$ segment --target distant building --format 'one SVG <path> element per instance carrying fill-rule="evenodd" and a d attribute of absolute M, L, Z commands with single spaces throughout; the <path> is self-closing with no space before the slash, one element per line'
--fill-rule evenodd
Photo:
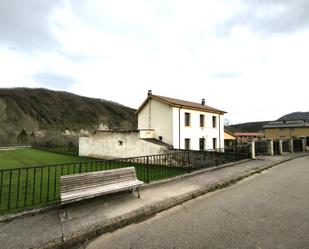
<path fill-rule="evenodd" d="M 263 126 L 264 131 L 265 135 L 265 138 L 270 139 L 288 139 L 302 137 L 308 137 L 309 139 L 309 121 L 303 120 L 285 120 L 283 121 L 273 121 Z"/>
<path fill-rule="evenodd" d="M 264 134 L 263 133 L 247 132 L 235 132 L 234 134 L 237 138 L 237 143 L 239 144 L 251 142 L 253 141 L 262 139 L 264 136 Z"/>
<path fill-rule="evenodd" d="M 237 143 L 237 137 L 234 135 L 235 134 L 227 130 L 224 130 L 224 147 L 228 147 L 235 146 Z"/>
<path fill-rule="evenodd" d="M 192 102 L 156 95 L 149 91 L 148 96 L 136 112 L 138 116 L 138 129 L 141 131 L 148 131 L 147 137 L 158 139 L 168 144 L 172 145 L 174 149 L 202 150 L 217 149 L 224 148 L 224 122 L 223 117 L 226 112 L 206 105 L 204 99 L 199 103 Z"/>

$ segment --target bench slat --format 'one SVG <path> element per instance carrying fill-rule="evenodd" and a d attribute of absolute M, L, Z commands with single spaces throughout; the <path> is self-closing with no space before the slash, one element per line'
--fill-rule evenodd
<path fill-rule="evenodd" d="M 122 174 L 126 172 L 133 172 L 135 175 L 135 168 L 133 167 L 128 167 L 126 168 L 122 168 L 109 170 L 105 170 L 92 172 L 87 172 L 74 174 L 66 175 L 62 176 L 63 179 L 82 176 L 86 176 L 88 177 L 92 175 L 113 175 L 117 173 L 121 173 Z"/>
<path fill-rule="evenodd" d="M 61 199 L 62 199 L 66 202 L 71 202 L 73 199 L 73 201 L 77 199 L 85 199 L 90 198 L 101 195 L 102 193 L 107 194 L 113 193 L 115 192 L 122 191 L 140 186 L 144 183 L 140 181 L 131 181 L 133 182 L 128 182 L 125 184 L 112 184 L 108 186 L 92 188 L 90 188 L 85 191 L 84 190 L 80 191 L 76 191 L 68 193 L 62 193 L 61 195 Z"/>
<path fill-rule="evenodd" d="M 60 182 L 62 183 L 62 186 L 71 185 L 80 185 L 95 184 L 100 183 L 98 184 L 103 184 L 115 181 L 117 182 L 119 181 L 134 180 L 138 178 L 134 177 L 130 176 L 131 177 L 125 176 L 120 176 L 111 178 L 113 177 L 106 178 L 102 177 L 92 178 L 76 179 L 72 179 Z"/>
<path fill-rule="evenodd" d="M 138 180 L 136 176 L 136 172 L 134 167 L 126 167 L 128 168 L 123 168 L 111 170 L 107 170 L 92 172 L 88 172 L 84 173 L 61 176 L 60 182 L 61 190 L 61 198 L 62 204 L 66 203 L 80 200 L 104 194 L 112 193 L 132 188 L 137 188 L 143 184 L 143 182 Z"/>

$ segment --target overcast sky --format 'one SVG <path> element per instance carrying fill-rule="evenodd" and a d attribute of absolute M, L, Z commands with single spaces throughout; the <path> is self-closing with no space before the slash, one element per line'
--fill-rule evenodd
<path fill-rule="evenodd" d="M 226 118 L 232 123 L 252 121 L 273 120 L 287 113 L 297 111 L 309 111 L 309 0 L 202 0 L 198 1 L 164 0 L 133 1 L 105 0 L 0 0 L 0 87 L 43 87 L 56 90 L 63 90 L 86 96 L 111 100 L 135 108 L 139 106 L 145 98 L 148 88 L 155 94 L 198 102 L 204 97 L 207 105 L 227 111 Z"/>

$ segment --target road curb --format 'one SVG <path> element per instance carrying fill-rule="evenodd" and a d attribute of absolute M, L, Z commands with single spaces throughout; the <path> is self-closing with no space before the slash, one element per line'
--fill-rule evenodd
<path fill-rule="evenodd" d="M 234 176 L 202 188 L 197 190 L 192 191 L 185 194 L 162 201 L 155 204 L 148 205 L 142 208 L 137 209 L 131 212 L 108 220 L 103 223 L 94 225 L 96 226 L 89 227 L 82 231 L 63 237 L 63 242 L 59 244 L 50 245 L 47 247 L 40 247 L 43 248 L 48 248 L 55 249 L 71 247 L 75 245 L 82 244 L 89 240 L 93 239 L 101 235 L 115 230 L 123 227 L 127 225 L 143 221 L 158 213 L 198 197 L 217 190 L 226 188 L 244 179 L 253 175 L 258 174 L 273 167 L 292 160 L 309 155 L 307 154 L 304 154 L 289 158 L 253 169 L 247 171 L 237 176 Z"/>

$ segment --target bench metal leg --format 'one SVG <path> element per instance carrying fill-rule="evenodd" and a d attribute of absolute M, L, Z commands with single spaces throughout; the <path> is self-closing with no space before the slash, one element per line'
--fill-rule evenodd
<path fill-rule="evenodd" d="M 63 217 L 65 220 L 68 216 L 68 209 L 67 204 L 65 204 L 60 208 L 62 209 L 64 213 L 63 212 Z"/>
<path fill-rule="evenodd" d="M 140 194 L 138 186 L 136 189 L 138 196 L 138 198 L 140 198 Z"/>

